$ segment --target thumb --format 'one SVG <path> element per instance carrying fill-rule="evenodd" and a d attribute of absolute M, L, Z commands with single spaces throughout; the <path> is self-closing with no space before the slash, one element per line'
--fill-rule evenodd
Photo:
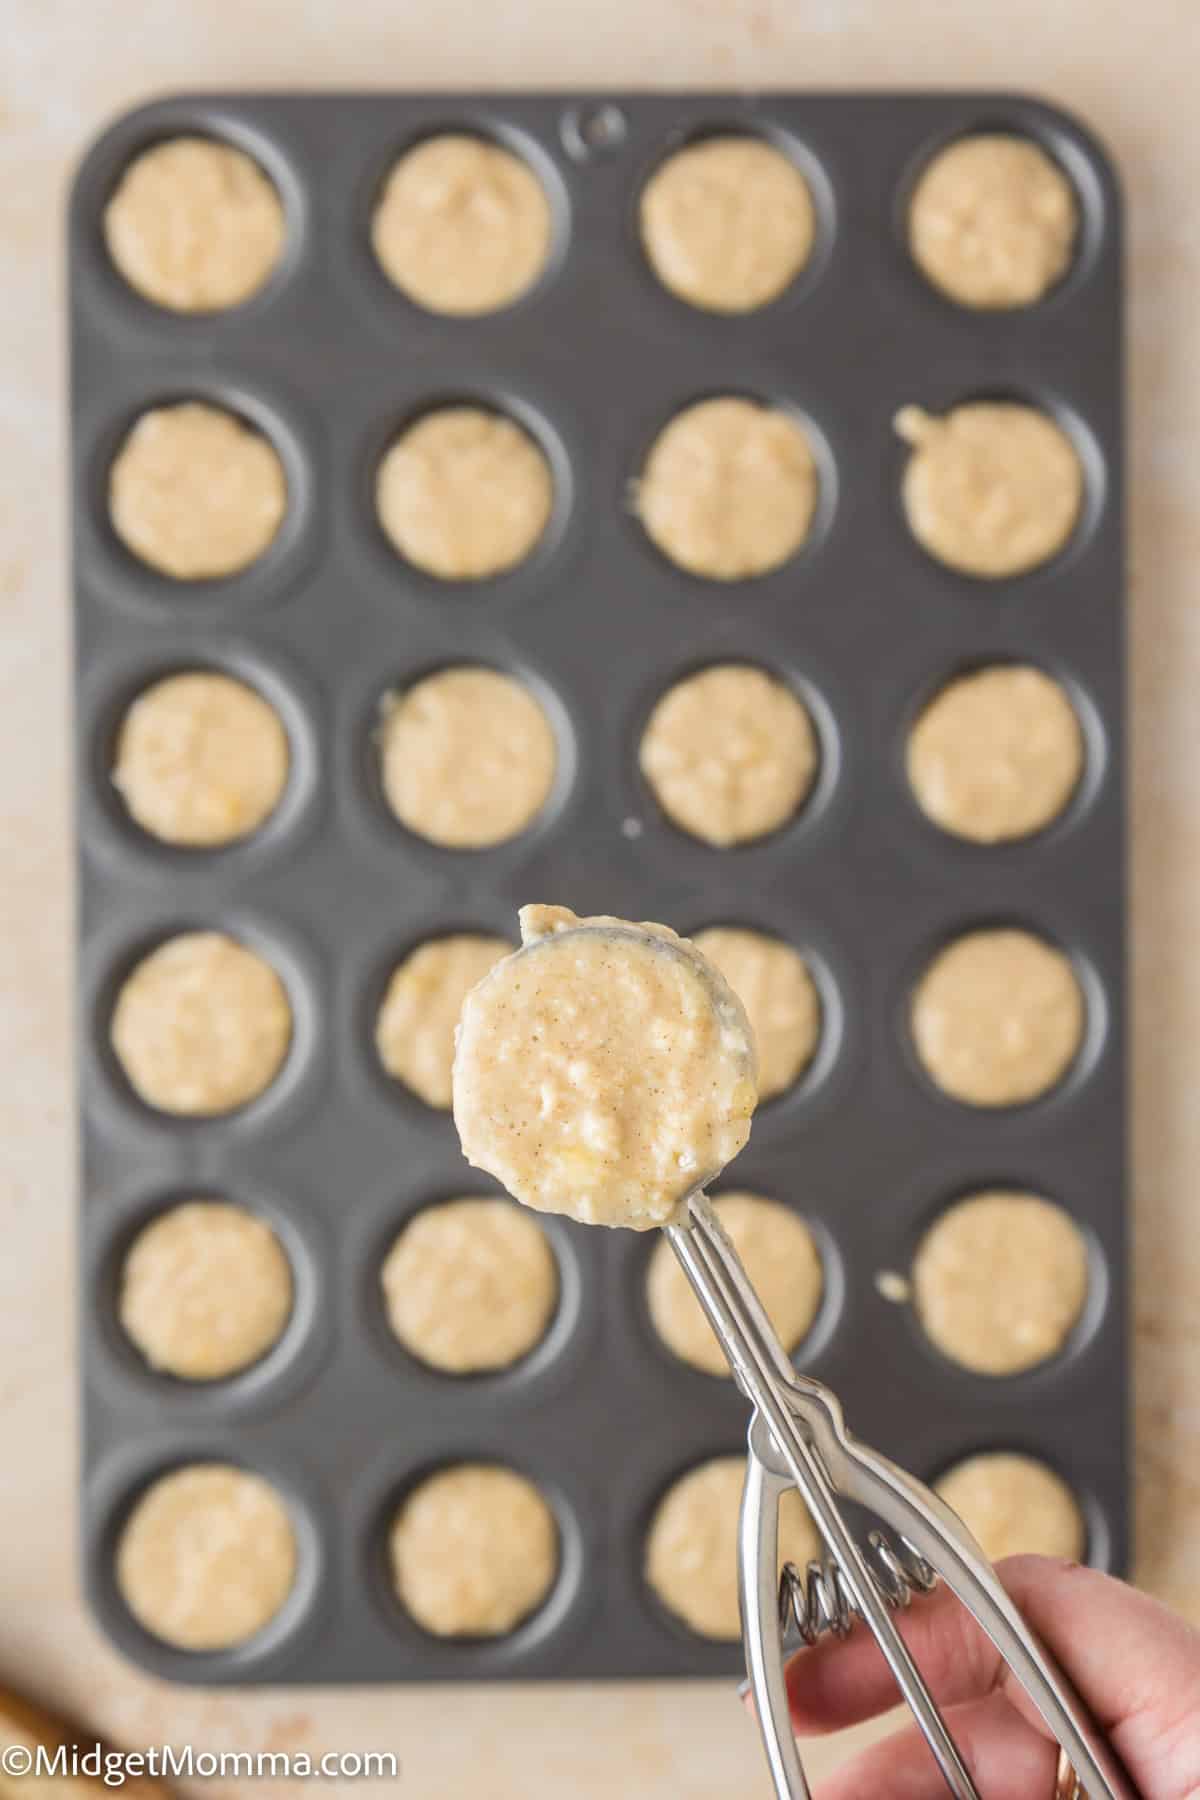
<path fill-rule="evenodd" d="M 1200 1786 L 1200 1632 L 1149 1596 L 1114 1578 L 1070 1562 L 1023 1556 L 1002 1562 L 999 1571 L 1006 1587 L 1044 1645 L 1068 1675 L 1135 1779 L 1156 1796 L 1192 1795 Z M 1008 1689 L 1015 1699 L 1018 1690 L 1014 1682 Z M 1021 1709 L 1033 1717 L 1027 1702 Z"/>

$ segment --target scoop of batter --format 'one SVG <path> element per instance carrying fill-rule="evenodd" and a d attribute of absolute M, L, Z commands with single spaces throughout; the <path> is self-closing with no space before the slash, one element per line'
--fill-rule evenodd
<path fill-rule="evenodd" d="M 438 845 L 461 849 L 482 849 L 516 836 L 533 822 L 551 794 L 558 762 L 556 735 L 541 705 L 521 682 L 487 667 L 463 666 L 439 670 L 386 702 L 380 736 L 382 782 L 387 800 L 398 819 L 410 830 Z"/>
<path fill-rule="evenodd" d="M 119 992 L 112 1019 L 111 1042 L 128 1080 L 144 1102 L 164 1112 L 198 1117 L 225 1113 L 248 1103 L 267 1088 L 281 1069 L 291 1041 L 292 1017 L 285 986 L 268 962 L 229 936 L 212 931 L 183 933 L 167 940 L 137 964 Z"/>
<path fill-rule="evenodd" d="M 390 1325 L 406 1348 L 432 1366 L 458 1375 L 507 1368 L 532 1350 L 544 1335 L 555 1310 L 558 1293 L 557 1265 L 542 1228 L 528 1213 L 505 1199 L 476 1197 L 448 1201 L 425 1208 L 403 1229 L 382 1265 L 381 1278 Z"/>
<path fill-rule="evenodd" d="M 444 580 L 482 580 L 514 567 L 530 554 L 545 530 L 553 504 L 553 481 L 547 460 L 528 433 L 510 419 L 475 406 L 442 407 L 421 417 L 396 440 L 383 459 L 377 477 L 377 506 L 381 526 L 396 549 L 416 566 Z"/>
<path fill-rule="evenodd" d="M 461 1014 L 453 1077 L 454 1117 L 467 1161 L 492 1173 L 514 1197 L 537 1210 L 565 1213 L 584 1222 L 647 1229 L 673 1220 L 687 1196 L 717 1174 L 746 1142 L 756 1097 L 754 1049 L 745 1010 L 721 975 L 690 944 L 665 927 L 603 917 L 580 919 L 562 907 L 526 906 L 520 912 L 523 948 L 497 965 L 468 995 Z"/>
<path fill-rule="evenodd" d="M 424 141 L 400 159 L 389 176 L 372 223 L 372 244 L 383 270 L 409 297 L 432 312 L 463 316 L 484 314 L 512 304 L 538 280 L 548 259 L 551 239 L 551 213 L 543 187 L 523 160 L 507 150 L 468 134 L 442 134 Z"/>
<path fill-rule="evenodd" d="M 903 477 L 902 496 L 908 522 L 917 540 L 934 559 L 974 576 L 998 580 L 1025 573 L 1055 556 L 1066 545 L 1077 523 L 1083 499 L 1083 471 L 1068 433 L 1037 408 L 1009 402 L 977 402 L 957 406 L 942 418 L 934 418 L 918 407 L 906 406 L 896 415 L 896 432 L 914 448 Z"/>
<path fill-rule="evenodd" d="M 757 137 L 720 135 L 686 147 L 668 158 L 644 187 L 640 205 L 641 238 L 651 265 L 663 285 L 693 306 L 723 313 L 742 313 L 761 307 L 777 297 L 808 261 L 814 234 L 814 211 L 807 184 L 789 157 Z"/>
<path fill-rule="evenodd" d="M 746 1009 L 757 1053 L 759 1099 L 764 1102 L 791 1086 L 809 1065 L 819 1040 L 822 1008 L 804 958 L 788 944 L 762 933 L 733 927 L 713 927 L 695 934 L 694 945 L 720 970 Z"/>
<path fill-rule="evenodd" d="M 935 1222 L 922 1241 L 913 1264 L 912 1281 L 918 1316 L 931 1341 L 948 1357 L 977 1372 L 997 1376 L 1013 1375 L 1058 1354 L 1079 1319 L 1087 1294 L 1088 1252 L 1078 1228 L 1061 1208 L 1032 1194 L 993 1192 L 975 1195 L 954 1205 Z"/>
<path fill-rule="evenodd" d="M 130 163 L 104 213 L 104 233 L 111 258 L 129 284 L 158 305 L 182 312 L 214 311 L 238 305 L 262 288 L 277 264 L 284 242 L 284 213 L 276 190 L 254 161 L 241 150 L 203 138 L 188 135 L 152 146 Z"/>
<path fill-rule="evenodd" d="M 1078 784 L 1083 766 L 1083 738 L 1077 714 L 1062 687 L 1039 669 L 1025 665 L 999 665 L 959 677 L 940 691 L 923 711 L 910 736 L 907 751 L 908 778 L 923 812 L 945 830 L 979 843 L 997 843 L 1027 836 L 1044 828 L 1063 812 Z"/>
<path fill-rule="evenodd" d="M 167 677 L 144 690 L 130 707 L 121 726 L 112 778 L 136 823 L 164 842 L 197 847 L 221 846 L 253 833 L 268 819 L 282 796 L 289 770 L 289 741 L 275 709 L 249 685 L 213 671 L 195 671 Z"/>
<path fill-rule="evenodd" d="M 737 1532 L 746 1464 L 743 1456 L 725 1456 L 703 1463 L 678 1480 L 661 1500 L 652 1520 L 645 1547 L 644 1572 L 648 1583 L 665 1605 L 699 1635 L 720 1640 L 736 1640 L 741 1634 L 738 1583 Z M 781 1496 L 779 1510 L 779 1561 L 793 1563 L 800 1572 L 821 1552 L 817 1531 L 797 1490 L 788 1488 Z"/>
<path fill-rule="evenodd" d="M 960 139 L 934 157 L 917 183 L 909 210 L 909 236 L 912 255 L 928 279 L 952 299 L 974 308 L 1012 308 L 1034 304 L 1060 279 L 1070 263 L 1078 227 L 1078 208 L 1070 182 L 1055 162 L 1031 140 L 1008 134 L 981 133 Z"/>
<path fill-rule="evenodd" d="M 636 508 L 649 537 L 668 558 L 694 575 L 728 582 L 763 575 L 780 566 L 801 547 L 808 535 L 816 503 L 817 481 L 813 455 L 805 431 L 790 414 L 736 396 L 704 400 L 685 409 L 669 422 L 652 445 L 636 489 Z"/>
<path fill-rule="evenodd" d="M 119 1311 L 122 1327 L 152 1367 L 186 1381 L 221 1380 L 254 1364 L 279 1340 L 291 1312 L 293 1288 L 289 1261 L 271 1227 L 242 1207 L 220 1201 L 193 1201 L 174 1205 L 140 1231 L 123 1265 Z"/>
<path fill-rule="evenodd" d="M 729 663 L 711 666 L 674 684 L 655 704 L 638 749 L 641 770 L 667 816 L 683 830 L 720 849 L 751 841 L 781 828 L 798 812 L 810 792 L 818 767 L 817 740 L 808 711 L 789 686 L 755 666 Z"/>
<path fill-rule="evenodd" d="M 552 1511 L 532 1482 L 508 1468 L 482 1464 L 462 1464 L 442 1470 L 419 1484 L 402 1506 L 390 1535 L 391 1567 L 398 1597 L 422 1628 L 441 1637 L 490 1637 L 508 1634 L 543 1602 L 555 1581 L 559 1551 L 558 1531 Z"/>
<path fill-rule="evenodd" d="M 132 1614 L 147 1631 L 174 1647 L 196 1652 L 230 1648 L 258 1634 L 280 1610 L 293 1587 L 297 1561 L 295 1537 L 285 1505 L 266 1480 L 232 1465 L 209 1463 L 181 1467 L 153 1482 L 134 1507 L 121 1535 L 116 1558 L 117 1585 Z"/>
<path fill-rule="evenodd" d="M 911 1016 L 915 1047 L 931 1078 L 954 1098 L 979 1107 L 1011 1106 L 1032 1100 L 1055 1086 L 1066 1073 L 1080 1048 L 1085 1018 L 1082 992 L 1069 957 L 1034 935 L 1014 928 L 971 932 L 954 941 L 933 960 L 916 989 Z"/>
<path fill-rule="evenodd" d="M 1068 1485 L 1045 1465 L 1027 1456 L 1008 1453 L 981 1453 L 956 1465 L 935 1483 L 936 1490 L 978 1540 L 986 1556 L 994 1562 L 1011 1555 L 1027 1553 L 1081 1560 L 1086 1546 L 1086 1530 L 1079 1506 Z"/>
<path fill-rule="evenodd" d="M 781 1203 L 748 1193 L 727 1192 L 713 1200 L 714 1211 L 738 1254 L 784 1349 L 791 1352 L 806 1335 L 820 1306 L 823 1284 L 822 1262 L 811 1232 L 803 1220 Z M 682 1360 L 712 1375 L 730 1376 L 727 1359 L 670 1244 L 664 1241 L 655 1246 L 647 1273 L 647 1300 L 652 1323 L 668 1348 Z"/>
<path fill-rule="evenodd" d="M 452 1097 L 451 1077 L 455 1032 L 465 995 L 513 946 L 503 938 L 457 933 L 422 944 L 406 957 L 391 977 L 376 1025 L 376 1047 L 386 1072 L 407 1085 L 430 1106 L 449 1110 Z"/>
<path fill-rule="evenodd" d="M 113 462 L 108 486 L 112 527 L 131 552 L 151 567 L 182 581 L 216 579 L 240 572 L 265 552 L 279 531 L 287 508 L 287 485 L 280 458 L 265 437 L 222 409 L 191 401 L 149 410 L 138 418 Z"/>

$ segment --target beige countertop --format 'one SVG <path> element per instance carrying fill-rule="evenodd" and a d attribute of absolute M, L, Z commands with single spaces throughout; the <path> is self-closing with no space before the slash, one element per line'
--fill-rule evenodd
<path fill-rule="evenodd" d="M 1200 11 L 1193 0 L 961 0 L 437 0 L 105 0 L 6 0 L 0 118 L 0 454 L 0 705 L 5 747 L 0 769 L 0 1069 L 0 1442 L 0 1677 L 44 1695 L 129 1747 L 168 1738 L 210 1750 L 395 1748 L 404 1766 L 399 1794 L 508 1800 L 634 1794 L 641 1800 L 749 1800 L 766 1792 L 753 1731 L 731 1692 L 708 1684 L 494 1689 L 214 1692 L 170 1688 L 128 1667 L 90 1625 L 79 1596 L 74 1544 L 75 1424 L 72 1327 L 73 1135 L 69 1045 L 71 904 L 67 729 L 69 593 L 65 560 L 60 236 L 64 185 L 77 153 L 105 118 L 154 93 L 195 86 L 1007 86 L 1036 90 L 1081 112 L 1107 141 L 1124 171 L 1129 206 L 1132 377 L 1133 717 L 1138 1572 L 1143 1583 L 1200 1619 L 1200 1104 L 1192 1058 L 1200 1058 L 1200 959 L 1190 954 L 1200 919 L 1200 116 L 1195 97 Z"/>

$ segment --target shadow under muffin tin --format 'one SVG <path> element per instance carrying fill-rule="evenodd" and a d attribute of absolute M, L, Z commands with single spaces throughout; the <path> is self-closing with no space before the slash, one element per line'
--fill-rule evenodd
<path fill-rule="evenodd" d="M 203 1684 L 730 1674 L 741 1647 L 700 1640 L 653 1600 L 641 1573 L 645 1529 L 660 1494 L 690 1466 L 743 1445 L 746 1407 L 732 1385 L 678 1363 L 654 1336 L 643 1297 L 647 1239 L 546 1221 L 561 1273 L 560 1310 L 544 1343 L 509 1373 L 456 1379 L 419 1365 L 389 1336 L 379 1297 L 378 1264 L 403 1221 L 433 1200 L 489 1188 L 464 1167 L 451 1122 L 382 1075 L 371 1038 L 386 976 L 415 943 L 454 930 L 512 936 L 517 905 L 539 899 L 693 928 L 731 923 L 777 935 L 806 954 L 822 995 L 824 1036 L 808 1073 L 757 1116 L 750 1145 L 723 1180 L 790 1203 L 812 1224 L 825 1263 L 826 1299 L 797 1360 L 841 1395 L 852 1428 L 927 1479 L 979 1449 L 1022 1450 L 1063 1474 L 1085 1510 L 1091 1561 L 1119 1570 L 1128 1562 L 1124 1060 L 1120 227 L 1116 181 L 1102 149 L 1079 123 L 1040 102 L 1005 94 L 780 95 L 240 95 L 170 98 L 119 120 L 86 155 L 70 203 L 70 265 L 81 951 L 83 1526 L 88 1593 L 114 1641 L 161 1676 Z M 1061 1203 L 1087 1234 L 1094 1268 L 1085 1316 L 1058 1359 L 1007 1380 L 949 1365 L 875 1282 L 879 1270 L 905 1270 L 929 1221 L 964 1193 L 1023 1188 Z M 111 1559 L 122 1521 L 148 1480 L 177 1464 L 212 1459 L 261 1472 L 291 1507 L 300 1552 L 295 1593 L 263 1635 L 230 1652 L 175 1652 L 142 1632 L 116 1594 Z M 983 398 L 1025 400 L 1067 424 L 1084 463 L 1084 514 L 1062 554 L 1019 580 L 983 583 L 930 561 L 905 527 L 895 412 Z M 790 407 L 811 432 L 821 485 L 813 531 L 796 557 L 752 582 L 703 582 L 658 555 L 630 510 L 628 486 L 665 421 L 714 392 Z M 296 1032 L 283 1074 L 259 1101 L 222 1119 L 173 1119 L 138 1103 L 107 1045 L 113 997 L 139 955 L 176 931 L 220 928 L 266 954 L 288 985 Z M 374 737 L 381 696 L 449 663 L 483 663 L 528 682 L 559 734 L 559 780 L 531 829 L 485 853 L 440 849 L 404 831 L 382 801 Z M 151 1373 L 121 1336 L 114 1308 L 121 1253 L 139 1224 L 170 1200 L 213 1193 L 260 1210 L 285 1242 L 297 1284 L 293 1319 L 276 1350 L 243 1376 L 195 1389 Z M 387 281 L 370 250 L 371 211 L 393 162 L 416 141 L 449 130 L 480 134 L 525 157 L 550 198 L 554 243 L 544 277 L 508 309 L 466 320 L 423 312 Z M 951 839 L 922 817 L 904 777 L 907 730 L 931 693 L 964 668 L 1032 661 L 1065 684 L 1085 727 L 1086 773 L 1066 814 L 1039 836 L 992 848 Z M 963 930 L 1020 924 L 1069 951 L 1088 1001 L 1086 1040 L 1066 1081 L 1031 1105 L 985 1112 L 954 1104 L 920 1073 L 906 1023 L 912 984 L 936 949 Z M 718 851 L 670 827 L 638 775 L 637 741 L 654 700 L 681 675 L 727 660 L 755 663 L 793 684 L 814 717 L 822 766 L 806 806 L 775 835 Z M 223 668 L 257 686 L 281 712 L 294 758 L 285 800 L 259 834 L 213 853 L 157 845 L 131 823 L 109 781 L 114 735 L 129 701 L 162 673 Z M 130 557 L 108 525 L 105 488 L 113 456 L 139 412 L 188 397 L 226 407 L 267 434 L 286 468 L 289 513 L 267 553 L 240 576 L 176 583 Z M 816 206 L 815 247 L 801 275 L 769 306 L 732 318 L 687 307 L 655 280 L 637 243 L 637 195 L 663 157 L 685 142 L 722 131 L 759 133 L 797 160 Z M 246 149 L 282 196 L 287 245 L 261 292 L 224 314 L 173 314 L 143 300 L 118 276 L 105 251 L 101 214 L 125 167 L 150 143 L 202 134 Z M 506 1639 L 439 1642 L 407 1619 L 389 1588 L 384 1539 L 398 1500 L 427 1471 L 459 1461 L 500 1461 L 533 1478 L 556 1511 L 563 1551 L 548 1603 Z M 491 581 L 440 583 L 397 558 L 374 516 L 378 460 L 406 423 L 433 407 L 466 402 L 510 414 L 544 449 L 556 483 L 551 524 L 526 562 Z M 971 312 L 932 290 L 907 254 L 905 202 L 931 154 L 979 130 L 1024 133 L 1053 155 L 1073 181 L 1081 218 L 1074 266 L 1039 304 L 1011 312 Z"/>

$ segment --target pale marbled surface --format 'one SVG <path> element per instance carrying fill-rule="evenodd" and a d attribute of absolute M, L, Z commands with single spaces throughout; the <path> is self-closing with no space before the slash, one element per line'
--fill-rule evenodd
<path fill-rule="evenodd" d="M 56 1701 L 131 1746 L 167 1737 L 209 1748 L 398 1748 L 406 1773 L 394 1792 L 468 1800 L 635 1794 L 642 1800 L 756 1800 L 767 1791 L 752 1728 L 730 1693 L 709 1685 L 216 1694 L 166 1687 L 131 1670 L 97 1636 L 79 1602 L 74 1550 L 75 1414 L 71 1332 L 73 1137 L 69 1047 L 68 590 L 65 563 L 60 235 L 64 186 L 72 161 L 103 120 L 149 94 L 192 86 L 808 86 L 1003 85 L 1040 91 L 1082 112 L 1107 140 L 1124 170 L 1130 210 L 1132 425 L 1137 1352 L 1139 1578 L 1200 1618 L 1200 1231 L 1196 1230 L 1200 1121 L 1193 1057 L 1200 1057 L 1200 962 L 1189 954 L 1200 913 L 1200 517 L 1194 497 L 1200 450 L 1200 118 L 1195 101 L 1200 12 L 1190 0 L 1057 0 L 666 0 L 275 0 L 2 0 L 5 58 L 0 83 L 0 420 L 0 707 L 7 751 L 0 772 L 0 1065 L 0 1343 L 0 1674 Z"/>

